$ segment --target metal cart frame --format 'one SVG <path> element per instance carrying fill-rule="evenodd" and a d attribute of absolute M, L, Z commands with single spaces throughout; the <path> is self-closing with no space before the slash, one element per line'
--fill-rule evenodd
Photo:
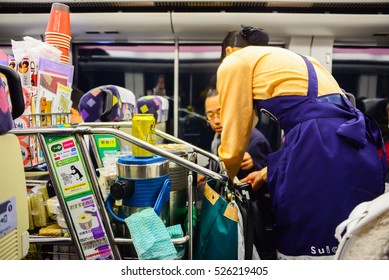
<path fill-rule="evenodd" d="M 113 259 L 121 259 L 117 245 L 132 244 L 131 238 L 115 238 L 99 185 L 96 173 L 94 169 L 84 136 L 89 135 L 108 134 L 129 142 L 158 155 L 166 158 L 185 168 L 222 182 L 228 183 L 228 176 L 216 173 L 190 161 L 155 146 L 117 129 L 123 126 L 132 126 L 131 122 L 126 123 L 89 123 L 67 128 L 42 128 L 14 129 L 9 132 L 19 136 L 32 135 L 37 135 L 52 180 L 53 186 L 68 225 L 71 238 L 58 238 L 30 237 L 30 242 L 33 243 L 57 244 L 58 242 L 62 244 L 70 243 L 74 244 L 77 254 L 80 259 L 85 259 L 78 237 L 64 198 L 61 194 L 60 183 L 56 180 L 55 171 L 49 157 L 49 152 L 46 145 L 45 136 L 57 136 L 61 137 L 74 136 L 79 147 L 90 181 L 94 197 L 97 203 L 97 207 L 110 245 L 112 250 L 112 255 Z M 193 259 L 193 223 L 192 219 L 188 219 L 188 235 L 181 238 L 172 239 L 173 244 L 182 244 L 188 242 L 188 258 Z M 210 153 L 161 131 L 157 131 L 158 135 L 170 141 L 187 145 L 196 151 L 219 162 L 223 166 L 224 166 L 218 157 Z M 189 174 L 188 195 L 188 205 L 193 205 L 192 182 L 192 176 Z M 188 216 L 192 218 L 192 207 L 188 207 Z M 102 126 L 112 126 L 116 128 L 100 127 Z"/>

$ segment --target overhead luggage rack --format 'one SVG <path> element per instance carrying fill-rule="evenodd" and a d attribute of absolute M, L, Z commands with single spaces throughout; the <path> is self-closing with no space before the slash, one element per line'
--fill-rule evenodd
<path fill-rule="evenodd" d="M 264 1 L 238 1 L 234 0 L 216 1 L 179 1 L 175 0 L 167 1 L 160 0 L 150 1 L 130 1 L 126 0 L 116 1 L 108 1 L 86 0 L 79 1 L 69 0 L 61 1 L 67 4 L 73 13 L 88 13 L 93 12 L 97 13 L 106 12 L 195 12 L 246 12 L 269 13 L 275 12 L 292 13 L 342 13 L 367 14 L 388 13 L 388 4 L 381 0 L 375 1 L 340 1 L 336 2 L 332 1 Z M 0 3 L 1 10 L 0 13 L 31 13 L 49 13 L 52 2 L 47 0 L 35 1 L 6 0 Z"/>
<path fill-rule="evenodd" d="M 192 171 L 225 183 L 228 181 L 228 177 L 211 171 L 187 159 L 148 143 L 117 129 L 118 123 L 91 123 L 93 127 L 86 124 L 70 127 L 58 127 L 14 129 L 9 132 L 19 135 L 36 135 L 39 141 L 55 192 L 67 223 L 70 237 L 30 237 L 30 243 L 35 244 L 67 244 L 72 243 L 79 259 L 123 259 L 118 246 L 132 244 L 133 240 L 129 238 L 123 238 L 115 236 L 105 204 L 86 141 L 84 137 L 88 135 L 111 135 L 123 141 L 127 141 L 175 163 L 189 170 L 188 181 L 188 205 L 193 205 L 192 188 Z M 172 238 L 173 245 L 187 244 L 187 258 L 192 260 L 193 248 L 193 219 L 188 219 L 188 233 L 181 238 Z M 83 176 L 76 182 L 66 182 L 60 175 L 74 165 Z M 98 235 L 90 233 L 91 224 L 88 213 L 92 213 L 94 218 L 101 222 L 98 226 Z M 165 133 L 157 131 L 158 135 L 176 143 L 189 144 Z M 217 157 L 196 147 L 191 146 L 194 150 L 219 161 Z M 188 207 L 188 217 L 192 217 L 192 207 Z M 131 121 L 120 125 L 131 126 Z M 58 161 L 58 155 L 64 158 Z M 114 128 L 109 128 L 111 124 Z"/>

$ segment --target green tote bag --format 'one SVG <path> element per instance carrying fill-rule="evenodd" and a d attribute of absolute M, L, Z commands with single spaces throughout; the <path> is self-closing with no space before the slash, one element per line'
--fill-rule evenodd
<path fill-rule="evenodd" d="M 209 186 L 215 181 L 208 181 L 204 189 L 204 194 L 196 242 L 194 248 L 194 259 L 199 260 L 237 260 L 238 233 L 238 210 L 232 203 L 228 202 Z"/>

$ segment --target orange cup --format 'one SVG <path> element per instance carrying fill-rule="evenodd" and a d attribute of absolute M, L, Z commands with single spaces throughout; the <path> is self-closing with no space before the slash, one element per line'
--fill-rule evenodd
<path fill-rule="evenodd" d="M 70 63 L 70 60 L 65 58 L 61 58 L 60 61 L 60 62 L 68 64 Z"/>
<path fill-rule="evenodd" d="M 51 45 L 53 45 L 59 47 L 68 48 L 68 49 L 70 48 L 70 44 L 69 43 L 65 43 L 58 41 L 46 40 L 45 42 Z"/>
<path fill-rule="evenodd" d="M 69 6 L 66 5 L 61 3 L 53 3 L 51 9 L 50 16 L 47 24 L 46 31 L 47 32 L 56 32 L 65 34 L 70 36 L 70 15 Z"/>
<path fill-rule="evenodd" d="M 67 41 L 71 41 L 71 37 L 68 37 L 59 35 L 45 34 L 45 38 L 59 39 L 60 40 Z"/>
<path fill-rule="evenodd" d="M 69 39 L 64 38 L 66 37 L 60 37 L 54 36 L 56 37 L 50 36 L 45 36 L 45 41 L 50 40 L 61 41 L 66 43 L 70 43 L 72 41 Z"/>
<path fill-rule="evenodd" d="M 57 47 L 57 49 L 61 51 L 63 56 L 69 56 L 69 49 L 60 47 Z"/>
<path fill-rule="evenodd" d="M 71 40 L 71 36 L 66 34 L 55 32 L 45 32 L 45 37 L 49 37 L 47 38 L 54 37 L 58 37 L 63 39 L 69 41 Z"/>

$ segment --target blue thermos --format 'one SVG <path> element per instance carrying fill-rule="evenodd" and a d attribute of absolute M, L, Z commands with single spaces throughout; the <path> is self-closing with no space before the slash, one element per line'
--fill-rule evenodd
<path fill-rule="evenodd" d="M 106 205 L 109 212 L 113 218 L 120 222 L 124 222 L 124 219 L 134 213 L 149 207 L 154 208 L 154 210 L 167 225 L 168 221 L 168 203 L 170 195 L 170 188 L 171 184 L 169 170 L 169 163 L 165 158 L 155 155 L 151 157 L 137 157 L 129 155 L 119 157 L 116 164 L 117 170 L 117 179 L 115 183 L 110 186 L 110 192 L 106 200 Z M 119 212 L 117 215 L 113 209 L 114 202 L 122 200 L 119 208 Z"/>

